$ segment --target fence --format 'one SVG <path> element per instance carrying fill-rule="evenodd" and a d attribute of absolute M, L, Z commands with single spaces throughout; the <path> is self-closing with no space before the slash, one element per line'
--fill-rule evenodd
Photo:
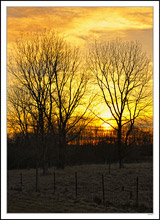
<path fill-rule="evenodd" d="M 125 179 L 118 176 L 111 172 L 111 168 L 109 165 L 109 170 L 104 173 L 99 172 L 97 173 L 73 172 L 66 173 L 62 172 L 54 172 L 49 174 L 51 175 L 43 176 L 39 171 L 37 166 L 35 172 L 25 173 L 22 172 L 18 174 L 18 170 L 16 176 L 10 175 L 8 181 L 8 190 L 18 190 L 24 192 L 33 192 L 48 193 L 48 195 L 53 195 L 55 199 L 56 197 L 69 199 L 84 200 L 106 205 L 109 204 L 119 205 L 124 204 L 132 204 L 138 206 L 144 202 L 145 196 L 147 199 L 147 193 L 151 203 L 152 199 L 152 188 L 146 186 L 147 181 L 140 176 L 131 176 L 125 177 Z"/>

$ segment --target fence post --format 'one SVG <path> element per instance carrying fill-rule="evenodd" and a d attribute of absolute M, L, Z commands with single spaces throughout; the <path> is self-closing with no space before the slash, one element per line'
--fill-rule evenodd
<path fill-rule="evenodd" d="M 36 167 L 36 192 L 40 191 L 39 190 L 38 183 L 38 164 Z"/>
<path fill-rule="evenodd" d="M 109 175 L 110 173 L 110 162 L 109 164 Z"/>
<path fill-rule="evenodd" d="M 55 171 L 54 174 L 54 195 L 55 193 L 55 187 L 56 189 L 55 184 Z"/>
<path fill-rule="evenodd" d="M 139 178 L 137 176 L 136 183 L 136 204 L 138 207 L 139 203 Z"/>
<path fill-rule="evenodd" d="M 77 172 L 75 172 L 75 188 L 76 198 L 77 200 Z"/>
<path fill-rule="evenodd" d="M 105 195 L 104 192 L 105 194 L 104 189 L 104 177 L 102 173 L 102 185 L 103 197 L 103 204 L 105 200 Z"/>
<path fill-rule="evenodd" d="M 7 187 L 9 190 L 9 171 L 7 169 Z"/>
<path fill-rule="evenodd" d="M 23 185 L 22 177 L 22 173 L 20 173 L 20 189 L 22 192 L 22 183 Z"/>

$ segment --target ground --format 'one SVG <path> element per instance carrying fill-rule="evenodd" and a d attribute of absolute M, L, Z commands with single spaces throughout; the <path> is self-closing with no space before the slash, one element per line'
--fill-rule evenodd
<path fill-rule="evenodd" d="M 110 168 L 110 174 L 108 165 L 86 165 L 67 167 L 63 170 L 57 170 L 54 168 L 50 168 L 48 174 L 45 176 L 42 175 L 42 170 L 39 170 L 38 183 L 39 192 L 36 192 L 36 169 L 24 170 L 12 170 L 8 171 L 7 213 L 153 213 L 153 176 L 152 163 L 139 163 L 137 164 L 126 164 L 123 169 L 119 169 L 117 164 L 112 164 Z M 76 187 L 75 172 L 77 172 L 77 198 L 76 195 Z M 138 178 L 138 199 L 137 196 L 137 176 Z M 103 187 L 102 174 L 104 178 L 104 189 Z M 54 187 L 54 172 L 55 174 L 55 190 Z M 22 175 L 22 185 L 21 182 L 21 173 Z"/>

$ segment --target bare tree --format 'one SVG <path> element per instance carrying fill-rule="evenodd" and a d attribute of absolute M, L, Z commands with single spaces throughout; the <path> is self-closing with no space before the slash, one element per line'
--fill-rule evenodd
<path fill-rule="evenodd" d="M 68 45 L 63 39 L 53 32 L 43 32 L 41 33 L 31 33 L 22 35 L 20 39 L 16 42 L 16 46 L 8 65 L 8 70 L 15 79 L 15 87 L 20 85 L 21 89 L 28 92 L 30 99 L 26 106 L 26 108 L 29 113 L 33 123 L 35 123 L 33 127 L 39 136 L 43 159 L 43 172 L 46 173 L 46 158 L 47 146 L 44 138 L 46 133 L 50 133 L 57 132 L 59 136 L 59 167 L 64 169 L 65 148 L 68 141 L 78 135 L 85 126 L 89 123 L 90 119 L 87 118 L 87 111 L 91 101 L 88 104 L 85 96 L 87 87 L 88 77 L 86 76 L 84 68 L 81 63 L 79 50 Z M 9 99 L 13 102 L 14 98 L 17 100 L 16 96 Z M 18 114 L 21 116 L 20 111 Z"/>
<path fill-rule="evenodd" d="M 54 114 L 57 124 L 58 131 L 59 137 L 59 161 L 58 168 L 64 168 L 65 162 L 65 154 L 66 144 L 75 138 L 84 128 L 92 119 L 86 116 L 89 114 L 87 110 L 92 102 L 92 97 L 88 102 L 87 93 L 87 88 L 88 78 L 82 63 L 80 56 L 79 49 L 70 47 L 66 44 L 60 44 L 56 56 L 53 75 L 55 80 L 53 87 L 54 91 L 51 97 L 53 101 L 55 110 Z"/>
<path fill-rule="evenodd" d="M 20 87 L 30 94 L 30 102 L 27 107 L 31 114 L 37 124 L 36 127 L 36 131 L 39 136 L 41 143 L 43 153 L 44 174 L 45 172 L 45 164 L 46 146 L 44 143 L 44 127 L 45 113 L 44 115 L 46 103 L 48 96 L 48 75 L 50 75 L 50 68 L 48 68 L 48 57 L 46 57 L 50 55 L 50 48 L 49 44 L 52 36 L 45 37 L 41 34 L 36 34 L 34 33 L 29 35 L 27 34 L 22 35 L 20 39 L 16 43 L 13 53 L 8 65 L 8 70 L 15 78 L 16 84 L 22 86 Z M 36 109 L 33 111 L 33 107 Z"/>
<path fill-rule="evenodd" d="M 23 134 L 23 136 L 28 136 L 29 129 L 32 129 L 29 127 L 31 124 L 29 121 L 30 118 L 28 109 L 27 108 L 29 101 L 30 98 L 26 92 L 17 86 L 16 87 L 12 86 L 9 90 L 8 88 L 8 95 L 7 93 L 8 99 L 8 110 L 7 108 L 8 120 L 7 118 L 8 128 L 10 128 L 14 133 L 18 133 L 16 132 Z"/>
<path fill-rule="evenodd" d="M 128 139 L 129 135 L 130 135 L 136 120 L 142 118 L 150 112 L 150 107 L 152 102 L 151 79 L 150 60 L 148 59 L 146 54 L 142 52 L 142 48 L 139 42 L 126 42 L 118 39 L 114 41 L 99 43 L 95 42 L 95 43 L 90 51 L 88 61 L 89 59 L 89 67 L 92 72 L 96 78 L 97 83 L 101 92 L 101 96 L 112 116 L 113 117 L 109 119 L 105 119 L 99 116 L 98 117 L 104 122 L 108 124 L 117 131 L 117 144 L 119 151 L 119 165 L 121 169 L 122 164 L 124 148 L 122 145 L 122 129 L 125 125 L 127 127 L 125 135 L 124 141 L 127 147 Z"/>

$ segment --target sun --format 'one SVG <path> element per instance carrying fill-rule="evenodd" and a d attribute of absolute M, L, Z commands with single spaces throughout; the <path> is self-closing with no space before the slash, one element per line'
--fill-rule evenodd
<path fill-rule="evenodd" d="M 106 130 L 112 130 L 113 128 L 108 124 L 103 122 L 102 125 L 102 127 Z"/>

